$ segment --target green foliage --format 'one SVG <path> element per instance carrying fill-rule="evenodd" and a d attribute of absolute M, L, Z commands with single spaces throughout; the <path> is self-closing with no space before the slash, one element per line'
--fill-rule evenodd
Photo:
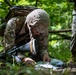
<path fill-rule="evenodd" d="M 71 42 L 66 40 L 64 42 L 63 40 L 57 41 L 58 40 L 49 42 L 49 54 L 53 56 L 52 57 L 65 61 L 69 61 L 71 58 L 71 53 L 69 49 L 70 47 L 69 43 Z"/>

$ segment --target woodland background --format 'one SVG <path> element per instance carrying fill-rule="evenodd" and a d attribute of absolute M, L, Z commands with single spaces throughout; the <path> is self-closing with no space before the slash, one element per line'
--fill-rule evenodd
<path fill-rule="evenodd" d="M 61 60 L 65 62 L 69 62 L 71 59 L 70 45 L 71 37 L 71 29 L 72 19 L 73 3 L 68 2 L 68 0 L 6 0 L 9 1 L 13 6 L 16 5 L 31 6 L 33 6 L 44 9 L 49 15 L 50 17 L 50 24 L 48 30 L 49 28 L 49 38 L 48 36 L 49 41 L 49 45 L 48 49 L 49 55 L 53 57 Z M 0 26 L 2 23 L 2 19 L 5 18 L 5 17 L 7 14 L 9 10 L 8 9 L 9 7 L 4 0 L 0 0 Z M 12 75 L 13 75 L 13 72 L 15 73 L 19 68 L 18 66 L 12 67 L 14 68 L 11 67 L 13 66 L 9 67 L 12 68 L 11 70 L 10 72 L 11 74 Z M 3 48 L 2 45 L 2 41 L 1 40 L 0 42 L 0 50 L 4 49 Z M 9 71 L 5 72 L 6 71 L 3 71 L 4 75 L 6 73 L 8 74 L 5 75 L 11 75 L 9 74 L 7 72 Z M 25 74 L 26 75 L 35 75 L 33 73 Z M 0 37 L 0 41 L 1 39 L 2 40 L 3 37 Z M 27 69 L 26 72 L 28 72 Z M 20 69 L 22 70 L 21 67 Z M 13 70 L 15 71 L 11 71 Z M 2 73 L 1 75 L 3 75 Z M 23 71 L 24 73 L 24 70 Z"/>

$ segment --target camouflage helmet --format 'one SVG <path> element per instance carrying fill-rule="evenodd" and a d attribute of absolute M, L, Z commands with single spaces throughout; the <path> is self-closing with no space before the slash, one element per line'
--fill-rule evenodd
<path fill-rule="evenodd" d="M 47 12 L 41 9 L 36 9 L 34 10 L 30 13 L 27 15 L 26 20 L 27 26 L 30 26 L 28 25 L 32 26 L 36 26 L 40 23 L 37 22 L 43 22 L 47 24 L 45 25 L 49 25 L 50 20 L 49 16 Z"/>

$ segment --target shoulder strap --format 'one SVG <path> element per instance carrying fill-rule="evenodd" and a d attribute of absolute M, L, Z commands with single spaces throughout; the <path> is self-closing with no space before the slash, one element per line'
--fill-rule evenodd
<path fill-rule="evenodd" d="M 22 24 L 19 25 L 16 19 L 16 28 L 19 27 L 21 28 L 18 28 L 17 32 L 16 30 L 16 35 L 19 35 L 21 32 L 24 26 L 25 29 L 24 25 L 25 19 L 23 16 L 22 22 L 23 20 Z M 25 31 L 25 30 L 24 29 L 24 31 Z"/>

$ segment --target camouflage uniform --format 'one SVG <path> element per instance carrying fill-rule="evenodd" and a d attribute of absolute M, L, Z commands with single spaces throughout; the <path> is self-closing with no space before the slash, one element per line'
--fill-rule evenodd
<path fill-rule="evenodd" d="M 76 11 L 74 9 L 73 11 L 73 15 L 72 28 L 72 32 L 71 45 L 71 50 L 73 59 L 76 63 Z"/>
<path fill-rule="evenodd" d="M 5 32 L 5 37 L 4 35 L 5 39 L 4 37 L 5 41 L 5 49 L 8 49 L 12 47 L 16 44 L 15 40 L 18 40 L 14 37 L 18 36 L 17 33 L 18 27 L 20 27 L 20 29 L 23 23 L 23 26 L 21 30 L 19 34 L 22 32 L 23 33 L 27 32 L 26 31 L 26 28 L 25 28 L 27 24 L 27 29 L 30 29 L 31 26 L 31 32 L 32 30 L 32 26 L 38 33 L 39 31 L 39 35 L 36 36 L 36 35 L 32 33 L 32 36 L 36 39 L 38 40 L 39 49 L 41 57 L 44 53 L 48 54 L 47 50 L 48 46 L 48 26 L 50 22 L 49 17 L 49 16 L 44 10 L 40 9 L 36 9 L 34 10 L 30 13 L 26 16 L 28 17 L 24 16 L 26 17 L 18 17 L 12 18 L 8 21 L 7 26 Z M 27 38 L 31 39 L 30 38 L 29 35 Z M 26 40 L 25 38 L 24 42 Z"/>

